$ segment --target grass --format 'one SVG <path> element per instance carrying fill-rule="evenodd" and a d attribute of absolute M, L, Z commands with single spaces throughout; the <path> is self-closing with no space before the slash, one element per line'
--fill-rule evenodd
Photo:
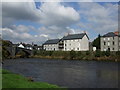
<path fill-rule="evenodd" d="M 28 78 L 26 78 L 23 76 L 16 74 L 13 73 L 6 70 L 2 70 L 2 88 L 61 88 L 59 86 L 50 84 L 43 82 L 33 82 L 28 80 Z"/>

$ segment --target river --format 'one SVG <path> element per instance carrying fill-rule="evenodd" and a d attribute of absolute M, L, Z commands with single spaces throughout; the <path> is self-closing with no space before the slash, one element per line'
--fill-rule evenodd
<path fill-rule="evenodd" d="M 35 81 L 48 82 L 48 83 L 55 84 L 62 87 L 73 88 L 118 88 L 118 63 L 116 62 L 95 61 L 69 60 L 58 60 L 40 59 L 35 59 L 31 58 L 33 59 L 21 59 L 5 60 L 3 65 L 2 66 L 3 68 L 11 71 L 18 74 L 21 74 L 27 77 L 33 77 L 33 78 Z"/>

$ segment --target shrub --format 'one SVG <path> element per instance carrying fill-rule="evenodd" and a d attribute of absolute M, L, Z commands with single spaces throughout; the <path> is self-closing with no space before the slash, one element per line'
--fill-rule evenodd
<path fill-rule="evenodd" d="M 72 50 L 70 52 L 70 59 L 74 59 L 76 56 L 76 52 Z"/>
<path fill-rule="evenodd" d="M 88 51 L 86 51 L 86 55 L 90 55 L 90 52 Z"/>
<path fill-rule="evenodd" d="M 118 56 L 120 56 L 120 51 L 117 51 L 116 54 Z"/>
<path fill-rule="evenodd" d="M 106 51 L 105 54 L 106 56 L 110 56 L 110 51 Z"/>
<path fill-rule="evenodd" d="M 96 50 L 95 57 L 100 57 L 101 55 L 101 51 L 100 50 Z"/>

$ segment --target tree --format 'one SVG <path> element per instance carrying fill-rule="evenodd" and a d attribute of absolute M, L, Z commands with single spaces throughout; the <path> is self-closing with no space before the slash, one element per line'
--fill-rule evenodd
<path fill-rule="evenodd" d="M 92 42 L 92 46 L 98 48 L 96 49 L 100 49 L 100 36 L 101 38 L 100 33 L 97 38 L 93 40 L 95 41 Z"/>

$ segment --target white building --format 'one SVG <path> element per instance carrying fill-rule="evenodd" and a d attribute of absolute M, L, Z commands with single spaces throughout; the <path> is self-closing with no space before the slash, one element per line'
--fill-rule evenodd
<path fill-rule="evenodd" d="M 86 33 L 82 33 L 80 34 L 72 34 L 65 36 L 61 39 L 55 39 L 46 41 L 43 45 L 43 49 L 49 51 L 57 50 L 68 51 L 74 50 L 75 51 L 88 51 L 89 49 L 89 39 Z"/>
<path fill-rule="evenodd" d="M 33 49 L 32 45 L 28 44 L 21 43 L 17 45 L 19 46 L 17 47 L 22 48 L 32 50 Z"/>
<path fill-rule="evenodd" d="M 24 48 L 26 47 L 22 44 L 19 44 L 18 47 L 20 48 Z"/>
<path fill-rule="evenodd" d="M 86 33 L 82 33 L 80 34 L 71 34 L 63 37 L 60 42 L 59 45 L 59 50 L 68 51 L 74 50 L 75 51 L 88 51 L 89 49 L 89 39 Z"/>
<path fill-rule="evenodd" d="M 108 33 L 102 36 L 101 37 L 101 51 L 120 51 L 120 36 L 119 32 L 108 32 Z"/>
<path fill-rule="evenodd" d="M 49 51 L 55 51 L 59 50 L 59 45 L 58 47 L 60 39 L 53 39 L 51 40 L 47 40 L 43 45 L 43 49 Z"/>

